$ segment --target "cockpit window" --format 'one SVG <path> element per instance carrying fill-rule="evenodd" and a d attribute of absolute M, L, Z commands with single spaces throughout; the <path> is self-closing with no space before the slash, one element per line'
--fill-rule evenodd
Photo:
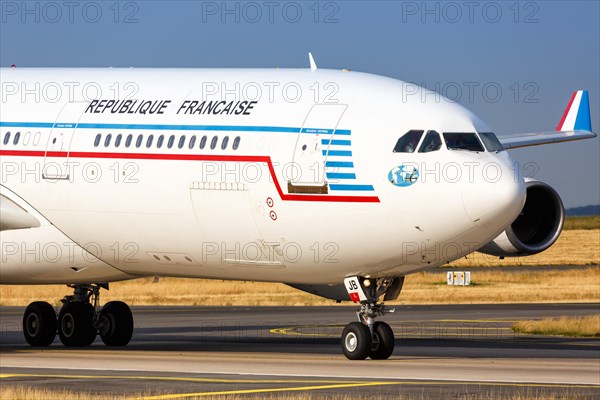
<path fill-rule="evenodd" d="M 483 152 L 484 149 L 477 137 L 475 133 L 467 132 L 444 132 L 443 134 L 446 145 L 448 149 L 453 150 L 464 150 L 478 152 Z"/>
<path fill-rule="evenodd" d="M 419 150 L 420 153 L 424 153 L 429 152 L 436 151 L 440 149 L 442 144 L 439 134 L 435 131 L 428 131 Z"/>
<path fill-rule="evenodd" d="M 480 136 L 484 144 L 488 151 L 492 152 L 496 152 L 503 151 L 504 149 L 501 143 L 498 139 L 495 134 L 490 132 L 485 132 L 487 133 L 479 133 Z"/>
<path fill-rule="evenodd" d="M 413 153 L 416 149 L 419 142 L 424 132 L 423 130 L 411 130 L 398 139 L 393 151 L 395 153 Z"/>

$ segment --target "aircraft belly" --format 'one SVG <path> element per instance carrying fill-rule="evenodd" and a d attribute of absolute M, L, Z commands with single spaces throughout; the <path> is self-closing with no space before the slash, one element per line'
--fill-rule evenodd
<path fill-rule="evenodd" d="M 2 232 L 0 243 L 2 250 L 2 261 L 0 265 L 0 283 L 5 284 L 67 284 L 114 281 L 131 279 L 136 277 L 115 268 L 99 259 L 90 252 L 91 248 L 82 248 L 72 241 L 55 227 L 50 224 L 35 228 L 14 230 Z"/>

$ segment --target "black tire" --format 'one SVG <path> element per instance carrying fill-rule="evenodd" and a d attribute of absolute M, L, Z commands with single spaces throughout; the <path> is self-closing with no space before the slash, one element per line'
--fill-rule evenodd
<path fill-rule="evenodd" d="M 24 313 L 23 318 L 23 332 L 25 339 L 29 345 L 37 347 L 48 346 L 54 341 L 57 329 L 57 318 L 55 310 L 49 303 L 40 301 L 29 304 Z"/>
<path fill-rule="evenodd" d="M 393 332 L 391 328 L 387 323 L 378 320 L 373 327 L 373 341 L 370 354 L 370 358 L 376 360 L 384 360 L 389 358 L 393 352 L 395 344 L 395 340 Z"/>
<path fill-rule="evenodd" d="M 359 322 L 353 322 L 345 326 L 342 335 L 341 345 L 344 355 L 351 360 L 364 360 L 369 356 L 372 343 L 371 334 L 367 326 Z"/>
<path fill-rule="evenodd" d="M 133 334 L 133 317 L 130 308 L 126 303 L 118 301 L 113 301 L 106 304 L 99 313 L 99 330 L 102 341 L 108 346 L 124 346 L 128 344 Z"/>
<path fill-rule="evenodd" d="M 64 304 L 59 313 L 58 322 L 58 331 L 59 337 L 64 346 L 70 347 L 87 346 L 94 342 L 97 333 L 94 324 L 94 309 L 92 305 L 88 303 L 78 302 L 69 302 Z"/>

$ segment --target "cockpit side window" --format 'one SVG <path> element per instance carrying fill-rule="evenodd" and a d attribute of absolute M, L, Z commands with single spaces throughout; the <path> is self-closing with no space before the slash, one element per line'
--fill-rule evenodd
<path fill-rule="evenodd" d="M 399 138 L 393 150 L 394 153 L 413 153 L 416 149 L 421 138 L 424 132 L 423 130 L 411 130 Z"/>
<path fill-rule="evenodd" d="M 487 133 L 479 133 L 480 136 L 484 144 L 488 151 L 492 152 L 496 152 L 503 151 L 504 149 L 501 143 L 498 139 L 495 134 L 490 132 L 485 132 Z"/>
<path fill-rule="evenodd" d="M 448 149 L 453 150 L 464 150 L 476 152 L 483 152 L 484 149 L 476 134 L 471 132 L 444 132 L 443 134 L 445 142 Z"/>
<path fill-rule="evenodd" d="M 441 148 L 442 143 L 439 134 L 435 131 L 428 131 L 419 150 L 420 153 L 424 153 L 428 152 L 437 151 Z"/>

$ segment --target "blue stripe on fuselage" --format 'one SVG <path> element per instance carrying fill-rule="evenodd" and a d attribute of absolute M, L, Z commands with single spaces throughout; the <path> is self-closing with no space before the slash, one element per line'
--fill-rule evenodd
<path fill-rule="evenodd" d="M 77 129 L 112 129 L 135 130 L 158 130 L 205 131 L 229 131 L 252 132 L 271 132 L 300 133 L 301 128 L 289 127 L 257 126 L 195 125 L 173 125 L 151 124 L 119 124 L 97 123 L 50 123 L 28 122 L 0 122 L 0 127 L 47 128 L 59 127 L 62 128 L 76 126 Z M 304 128 L 301 132 L 309 134 L 334 134 L 334 129 L 314 129 Z M 334 135 L 351 135 L 351 130 L 336 130 Z"/>
<path fill-rule="evenodd" d="M 348 173 L 330 172 L 332 173 L 328 172 L 327 171 L 326 176 L 329 179 L 356 179 L 356 175 L 353 173 Z"/>
<path fill-rule="evenodd" d="M 353 162 L 341 161 L 326 161 L 325 166 L 327 167 L 336 168 L 334 167 L 343 168 L 353 168 L 354 166 Z"/>
<path fill-rule="evenodd" d="M 330 184 L 329 187 L 332 191 L 374 191 L 374 187 L 371 185 L 363 185 L 341 184 Z"/>

